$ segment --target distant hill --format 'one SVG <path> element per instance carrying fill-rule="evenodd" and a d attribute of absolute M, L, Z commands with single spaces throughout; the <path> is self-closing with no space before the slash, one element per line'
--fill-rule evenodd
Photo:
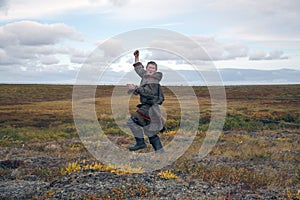
<path fill-rule="evenodd" d="M 223 81 L 228 84 L 231 83 L 236 83 L 240 82 L 245 83 L 251 83 L 249 82 L 258 83 L 282 84 L 287 83 L 300 83 L 300 71 L 296 70 L 287 69 L 273 70 L 264 70 L 242 69 L 222 69 L 220 71 Z"/>
<path fill-rule="evenodd" d="M 244 69 L 239 69 L 228 68 L 224 69 L 220 69 L 219 73 L 224 85 L 234 85 L 273 84 L 300 84 L 300 71 L 298 70 L 285 69 L 275 70 L 266 70 Z M 200 73 L 196 71 L 192 70 L 178 70 L 176 71 L 162 71 L 164 75 L 162 82 L 162 84 L 167 85 L 206 85 L 202 76 L 212 76 L 219 75 L 216 73 L 212 73 L 208 71 L 204 71 Z M 112 84 L 123 77 L 119 84 L 125 84 L 131 82 L 138 83 L 139 77 L 133 72 L 127 73 L 127 74 L 109 71 L 105 73 L 101 82 L 106 83 L 112 83 Z"/>
<path fill-rule="evenodd" d="M 224 85 L 238 85 L 271 84 L 300 84 L 300 70 L 285 69 L 275 70 L 266 70 L 244 69 L 224 68 L 226 69 L 219 69 L 219 73 Z M 26 74 L 26 72 L 20 73 L 15 72 L 1 78 L 0 82 L 3 83 L 13 84 L 18 83 L 55 84 L 75 84 L 78 71 L 72 70 L 73 71 L 57 72 L 37 72 Z M 162 70 L 163 74 L 162 85 L 207 85 L 202 76 L 212 76 L 219 75 L 216 73 L 212 73 L 208 71 L 203 71 L 199 73 L 193 70 L 177 70 L 172 71 L 168 70 L 166 71 Z M 122 85 L 129 83 L 139 84 L 140 78 L 136 75 L 134 71 L 127 72 L 105 71 L 97 84 L 100 85 Z"/>

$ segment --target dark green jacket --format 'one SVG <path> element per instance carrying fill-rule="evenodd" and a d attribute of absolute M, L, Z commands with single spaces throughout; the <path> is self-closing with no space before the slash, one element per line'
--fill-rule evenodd
<path fill-rule="evenodd" d="M 161 105 L 164 101 L 164 97 L 160 84 L 159 84 L 163 76 L 161 72 L 156 72 L 152 75 L 148 75 L 142 64 L 142 63 L 139 62 L 134 64 L 135 70 L 138 75 L 142 78 L 140 84 L 140 86 L 135 88 L 132 92 L 136 95 L 140 95 L 140 100 L 141 104 L 147 104 L 151 106 L 152 105 L 157 104 Z"/>
<path fill-rule="evenodd" d="M 149 77 L 149 79 L 155 79 L 156 81 L 158 83 L 154 83 L 156 82 L 152 80 L 150 82 L 152 83 L 147 83 L 135 89 L 134 94 L 139 95 L 140 95 L 140 100 L 141 104 L 147 104 L 153 106 L 151 105 L 157 104 L 161 105 L 162 104 L 164 100 L 164 96 L 161 89 L 159 82 L 160 81 L 162 76 L 160 72 L 156 72 L 153 76 Z M 156 79 L 159 77 L 160 77 L 160 79 Z"/>
<path fill-rule="evenodd" d="M 139 108 L 136 112 L 132 114 L 132 119 L 138 124 L 142 126 L 146 126 L 152 122 L 149 128 L 153 131 L 158 131 L 162 129 L 163 122 L 161 119 L 161 113 L 158 105 L 162 104 L 164 100 L 164 96 L 161 87 L 159 83 L 162 78 L 162 72 L 156 72 L 152 75 L 147 75 L 146 71 L 141 63 L 135 63 L 134 65 L 136 73 L 142 78 L 140 86 L 136 86 L 135 90 L 130 90 L 129 93 L 133 92 L 136 95 L 140 95 L 140 104 L 136 106 Z"/>

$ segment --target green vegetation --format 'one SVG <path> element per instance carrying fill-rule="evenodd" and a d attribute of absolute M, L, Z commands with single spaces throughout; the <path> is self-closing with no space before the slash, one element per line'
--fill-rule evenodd
<path fill-rule="evenodd" d="M 73 121 L 72 110 L 72 86 L 56 85 L 0 85 L 0 91 L 1 95 L 0 100 L 0 145 L 7 145 L 13 143 L 33 141 L 57 140 L 61 138 L 71 138 L 77 136 L 76 128 Z M 290 85 L 288 86 L 236 86 L 226 87 L 228 106 L 227 115 L 224 127 L 225 131 L 241 130 L 250 131 L 275 130 L 290 129 L 298 129 L 300 125 L 299 96 L 299 85 Z M 110 97 L 113 90 L 113 86 L 102 86 L 97 88 L 96 97 L 96 110 L 99 122 L 102 128 L 106 134 L 117 135 L 122 135 L 122 131 L 118 126 L 112 115 L 110 106 L 111 102 Z M 176 131 L 182 122 L 188 127 L 189 121 L 187 120 L 180 122 L 180 105 L 176 97 L 172 92 L 172 87 L 163 87 L 166 97 L 164 105 L 167 115 L 167 131 Z M 210 108 L 209 93 L 206 87 L 194 87 L 195 93 L 199 99 L 200 109 L 199 131 L 203 131 L 207 130 L 210 120 Z M 132 97 L 130 101 L 130 112 L 134 112 L 138 103 L 138 97 Z M 125 124 L 128 116 L 123 116 L 116 119 Z"/>
<path fill-rule="evenodd" d="M 210 155 L 212 161 L 208 163 L 204 162 L 196 164 L 192 157 L 198 153 L 211 119 L 211 107 L 208 88 L 204 87 L 193 87 L 198 98 L 200 106 L 200 116 L 197 136 L 193 143 L 185 154 L 158 175 L 165 179 L 174 178 L 181 173 L 189 173 L 188 179 L 199 179 L 214 184 L 220 182 L 242 183 L 244 187 L 252 189 L 263 187 L 275 188 L 280 187 L 286 188 L 286 198 L 299 198 L 299 192 L 288 188 L 300 184 L 299 154 L 300 150 L 299 135 L 300 131 L 300 85 L 283 85 L 281 86 L 234 86 L 226 87 L 227 103 L 227 114 L 224 127 L 224 131 Z M 30 157 L 33 149 L 37 154 L 42 155 L 46 153 L 56 158 L 62 158 L 66 162 L 58 164 L 54 167 L 46 166 L 42 167 L 38 166 L 32 167 L 30 171 L 20 169 L 20 175 L 37 175 L 40 179 L 48 181 L 58 176 L 63 176 L 68 173 L 90 169 L 105 170 L 114 173 L 121 171 L 140 172 L 138 168 L 127 166 L 116 171 L 110 166 L 104 166 L 93 159 L 79 139 L 73 119 L 72 110 L 72 86 L 56 85 L 0 85 L 0 146 L 15 148 L 24 146 Z M 95 106 L 98 120 L 105 134 L 118 145 L 124 147 L 133 141 L 131 136 L 123 133 L 128 116 L 118 116 L 115 120 L 112 115 L 110 97 L 113 91 L 113 86 L 99 86 L 96 93 Z M 166 100 L 163 107 L 167 114 L 167 131 L 161 135 L 162 141 L 166 146 L 172 139 L 176 133 L 181 122 L 187 125 L 192 122 L 188 120 L 180 122 L 180 105 L 176 97 L 172 92 L 172 87 L 163 87 Z M 142 184 L 138 187 L 133 185 L 127 190 L 133 194 L 139 193 L 141 197 L 150 197 L 147 190 Z M 129 103 L 130 107 L 129 112 L 134 112 L 139 101 L 138 97 L 132 96 Z M 122 197 L 121 188 L 116 188 L 110 191 Z M 227 159 L 230 164 L 221 166 L 218 159 Z M 0 168 L 0 175 L 5 176 L 10 169 Z M 54 193 L 50 190 L 43 195 L 50 198 Z M 2 155 L 1 160 L 10 159 L 9 155 Z M 92 195 L 87 195 L 85 199 L 98 199 Z M 149 146 L 141 152 L 152 151 Z M 123 128 L 118 127 L 117 122 L 123 124 Z M 82 163 L 82 160 L 89 160 L 89 163 Z M 261 168 L 256 168 L 257 162 Z"/>

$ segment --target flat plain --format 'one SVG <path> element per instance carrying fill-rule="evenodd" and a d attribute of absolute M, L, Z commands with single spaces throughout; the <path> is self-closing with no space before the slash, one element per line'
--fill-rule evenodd
<path fill-rule="evenodd" d="M 199 86 L 192 87 L 196 95 L 200 109 L 197 132 L 193 142 L 186 152 L 175 161 L 161 169 L 150 172 L 143 172 L 139 166 L 118 166 L 105 164 L 93 157 L 82 142 L 77 132 L 73 117 L 72 106 L 73 85 L 11 85 L 1 84 L 0 90 L 0 199 L 167 199 L 300 199 L 300 85 L 271 85 L 225 86 L 227 107 L 225 122 L 222 133 L 212 151 L 204 158 L 199 158 L 198 153 L 204 139 L 210 123 L 212 110 L 209 92 L 208 88 Z M 126 121 L 129 117 L 129 112 L 134 112 L 139 101 L 138 97 L 132 95 L 129 99 L 129 111 L 114 117 L 112 107 L 115 102 L 111 102 L 115 86 L 98 86 L 95 95 L 94 103 L 98 122 L 106 136 L 119 147 L 124 149 L 135 142 L 133 137 L 126 133 Z M 179 99 L 172 91 L 183 90 L 187 87 L 164 86 L 165 101 L 162 108 L 166 115 L 166 131 L 159 134 L 165 146 L 169 144 L 177 134 L 188 134 L 178 130 L 181 122 L 181 108 Z M 147 141 L 147 148 L 138 152 L 145 153 L 153 151 L 151 146 Z M 118 89 L 123 89 L 126 96 L 126 88 L 118 85 Z"/>

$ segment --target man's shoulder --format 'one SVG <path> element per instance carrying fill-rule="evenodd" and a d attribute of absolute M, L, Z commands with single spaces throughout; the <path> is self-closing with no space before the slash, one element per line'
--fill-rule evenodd
<path fill-rule="evenodd" d="M 137 62 L 132 65 L 135 67 L 143 67 L 143 64 L 141 62 Z"/>

